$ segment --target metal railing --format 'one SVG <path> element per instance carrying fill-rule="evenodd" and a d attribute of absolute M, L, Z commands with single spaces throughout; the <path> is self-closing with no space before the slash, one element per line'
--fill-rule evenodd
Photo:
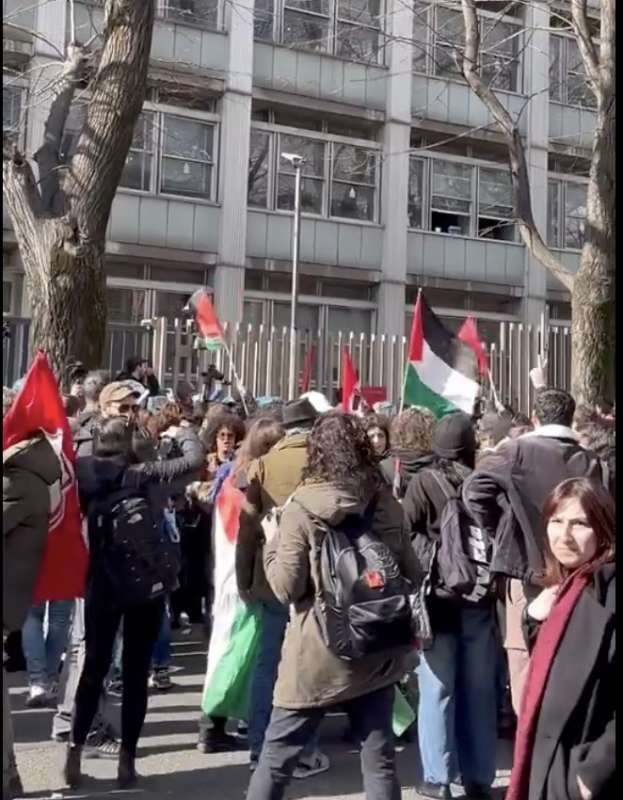
<path fill-rule="evenodd" d="M 104 367 L 114 374 L 123 369 L 128 358 L 137 355 L 150 359 L 162 386 L 173 388 L 181 378 L 201 385 L 201 373 L 213 362 L 232 382 L 235 370 L 246 389 L 254 396 L 287 396 L 288 380 L 289 329 L 225 323 L 224 330 L 228 348 L 215 352 L 195 350 L 191 323 L 187 320 L 157 318 L 141 325 L 109 324 Z M 305 331 L 297 336 L 297 372 L 300 384 L 305 366 L 309 368 L 311 388 L 321 391 L 333 402 L 341 382 L 341 351 L 346 347 L 359 374 L 362 386 L 385 386 L 389 402 L 399 403 L 408 337 L 346 333 L 327 335 Z M 547 356 L 549 384 L 569 390 L 570 386 L 571 340 L 568 325 L 548 323 L 537 326 L 500 322 L 498 341 L 489 350 L 491 373 L 500 401 L 510 403 L 515 410 L 530 413 L 534 399 L 534 392 L 528 372 L 539 363 L 539 356 Z M 25 373 L 29 360 L 27 319 L 5 318 L 12 336 L 3 340 L 3 383 L 10 386 Z M 484 387 L 485 394 L 491 397 L 491 387 L 487 381 Z"/>

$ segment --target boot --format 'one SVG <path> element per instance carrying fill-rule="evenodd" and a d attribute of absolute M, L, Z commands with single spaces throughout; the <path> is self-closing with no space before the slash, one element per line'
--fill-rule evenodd
<path fill-rule="evenodd" d="M 64 778 L 67 785 L 72 789 L 78 788 L 82 779 L 81 766 L 82 746 L 70 744 L 67 750 L 66 760 L 64 770 Z"/>
<path fill-rule="evenodd" d="M 123 789 L 129 788 L 135 784 L 138 778 L 135 768 L 135 756 L 122 747 L 119 757 L 118 772 L 117 780 L 120 788 Z"/>

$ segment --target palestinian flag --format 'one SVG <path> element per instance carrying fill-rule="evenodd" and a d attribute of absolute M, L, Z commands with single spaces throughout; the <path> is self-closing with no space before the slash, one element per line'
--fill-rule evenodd
<path fill-rule="evenodd" d="M 195 343 L 195 349 L 217 350 L 225 343 L 225 338 L 224 333 L 213 306 L 210 295 L 206 289 L 199 289 L 193 293 L 186 307 L 193 315 L 196 324 L 200 332 L 201 336 L 196 338 Z"/>
<path fill-rule="evenodd" d="M 237 587 L 235 567 L 235 553 L 243 495 L 233 484 L 231 477 L 226 477 L 216 499 L 213 522 L 214 596 L 212 611 L 212 630 L 209 644 L 207 669 L 202 700 L 202 709 L 208 715 L 243 720 L 247 719 L 250 683 L 259 643 L 260 623 L 257 613 L 240 599 Z"/>
<path fill-rule="evenodd" d="M 429 408 L 438 419 L 451 412 L 459 410 L 471 415 L 474 410 L 474 404 L 479 392 L 477 359 L 473 349 L 447 330 L 428 305 L 420 291 L 415 308 L 403 392 L 404 397 L 403 406 L 416 405 Z"/>

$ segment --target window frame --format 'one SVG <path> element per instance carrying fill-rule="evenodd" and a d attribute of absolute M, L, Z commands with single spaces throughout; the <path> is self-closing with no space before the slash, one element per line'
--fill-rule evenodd
<path fill-rule="evenodd" d="M 582 252 L 583 244 L 581 248 L 574 247 L 568 247 L 566 243 L 567 239 L 567 215 L 566 206 L 568 185 L 584 186 L 588 193 L 588 180 L 566 174 L 549 172 L 547 177 L 548 187 L 547 222 L 547 244 L 554 249 L 578 253 Z M 558 212 L 556 221 L 558 233 L 557 241 L 553 243 L 549 240 L 550 218 L 549 189 L 554 182 L 557 186 L 557 192 Z"/>
<path fill-rule="evenodd" d="M 216 124 L 209 123 L 186 115 L 174 114 L 162 111 L 159 116 L 160 122 L 158 156 L 158 192 L 160 196 L 177 198 L 182 197 L 208 202 L 214 202 L 216 186 L 216 165 L 214 154 L 217 147 L 216 136 Z M 164 117 L 186 120 L 212 129 L 212 151 L 209 161 L 193 158 L 187 158 L 179 155 L 165 154 L 164 149 L 165 134 Z M 209 192 L 208 197 L 198 195 L 182 194 L 163 190 L 164 168 L 164 159 L 189 162 L 210 167 L 209 186 Z"/>
<path fill-rule="evenodd" d="M 264 38 L 256 39 L 254 30 L 254 39 L 261 42 L 273 41 L 272 43 L 286 46 L 296 50 L 301 50 L 334 56 L 347 62 L 381 66 L 385 65 L 384 47 L 386 4 L 386 0 L 379 0 L 378 26 L 360 22 L 340 16 L 340 0 L 328 0 L 329 10 L 327 14 L 288 6 L 288 0 L 272 0 L 272 12 L 273 23 L 271 40 Z M 321 19 L 327 21 L 327 36 L 326 47 L 322 49 L 309 48 L 294 42 L 285 42 L 285 20 L 287 11 Z M 348 25 L 355 29 L 364 29 L 376 32 L 378 39 L 378 45 L 375 59 L 353 59 L 338 53 L 339 33 L 341 25 Z M 271 12 L 267 12 L 262 9 L 264 17 Z"/>
<path fill-rule="evenodd" d="M 458 73 L 450 75 L 442 75 L 436 73 L 437 47 L 450 51 L 451 45 L 439 31 L 438 17 L 440 9 L 445 9 L 461 16 L 461 12 L 456 6 L 446 2 L 435 1 L 424 4 L 420 0 L 416 0 L 414 7 L 414 28 L 412 33 L 413 45 L 413 54 L 420 49 L 417 44 L 415 25 L 416 18 L 423 18 L 426 34 L 423 71 L 415 68 L 412 54 L 412 73 L 419 75 L 424 75 L 442 80 L 456 81 L 465 86 L 464 78 Z M 522 21 L 514 17 L 493 12 L 478 8 L 477 12 L 480 24 L 484 20 L 491 20 L 496 23 L 509 24 L 517 29 L 515 56 L 511 57 L 500 54 L 504 61 L 511 63 L 516 61 L 515 87 L 511 89 L 492 87 L 495 91 L 500 91 L 510 94 L 525 95 L 524 66 L 524 61 L 522 57 L 522 40 L 524 27 Z M 489 48 L 484 48 L 481 53 L 486 54 L 496 53 L 495 49 Z M 425 6 L 418 13 L 418 8 L 421 4 Z M 480 29 L 482 37 L 482 23 Z"/>
<path fill-rule="evenodd" d="M 223 0 L 217 0 L 217 10 L 216 19 L 214 23 L 197 19 L 185 19 L 169 13 L 170 0 L 157 0 L 156 11 L 156 17 L 170 23 L 183 25 L 204 30 L 220 31 L 224 29 L 224 4 Z"/>
<path fill-rule="evenodd" d="M 365 140 L 286 126 L 277 125 L 270 122 L 252 121 L 251 130 L 267 131 L 271 137 L 269 150 L 268 191 L 268 202 L 266 207 L 250 206 L 249 208 L 283 214 L 291 215 L 293 211 L 277 208 L 278 173 L 290 174 L 288 170 L 279 170 L 280 148 L 278 144 L 282 135 L 289 135 L 321 143 L 325 146 L 324 157 L 322 213 L 301 210 L 303 216 L 319 219 L 327 219 L 367 225 L 380 225 L 381 200 L 380 196 L 381 182 L 381 165 L 382 145 L 372 140 Z M 356 147 L 375 152 L 374 211 L 372 220 L 331 215 L 334 151 L 335 143 Z M 362 184 L 369 188 L 373 184 Z M 356 180 L 352 183 L 359 185 Z M 339 180 L 338 183 L 347 183 Z"/>
<path fill-rule="evenodd" d="M 17 118 L 14 124 L 15 128 L 15 144 L 19 149 L 23 149 L 26 139 L 28 92 L 28 88 L 20 83 L 11 83 L 3 85 L 3 107 L 4 105 L 4 92 L 8 92 L 12 95 L 11 106 L 12 117 L 16 102 L 14 98 L 18 98 L 18 111 Z M 12 132 L 12 127 L 7 130 Z"/>
<path fill-rule="evenodd" d="M 559 41 L 558 77 L 559 97 L 552 96 L 552 86 L 556 87 L 556 83 L 551 81 L 552 62 L 550 57 L 550 68 L 548 79 L 550 89 L 548 95 L 550 102 L 560 104 L 572 108 L 578 108 L 583 110 L 595 112 L 596 108 L 596 99 L 593 94 L 585 70 L 581 73 L 578 69 L 571 70 L 569 54 L 570 49 L 569 42 L 576 42 L 575 38 L 562 32 L 551 33 L 550 34 L 550 54 L 552 47 L 552 43 L 555 39 Z M 583 75 L 593 104 L 569 103 L 569 77 L 572 73 L 575 77 Z M 599 47 L 599 42 L 594 40 L 595 45 Z"/>

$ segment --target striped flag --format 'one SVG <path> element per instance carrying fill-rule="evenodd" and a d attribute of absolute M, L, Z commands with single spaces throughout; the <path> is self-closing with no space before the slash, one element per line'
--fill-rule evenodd
<path fill-rule="evenodd" d="M 454 411 L 460 410 L 471 415 L 479 392 L 477 359 L 473 349 L 447 330 L 428 305 L 420 291 L 415 307 L 404 386 L 404 406 L 416 405 L 428 408 L 439 418 Z"/>
<path fill-rule="evenodd" d="M 187 304 L 187 308 L 193 315 L 202 337 L 196 338 L 195 345 L 196 349 L 218 350 L 225 342 L 225 338 L 224 333 L 213 306 L 210 295 L 206 289 L 199 289 L 193 293 Z"/>
<path fill-rule="evenodd" d="M 258 615 L 239 598 L 235 569 L 235 553 L 243 495 L 234 485 L 231 477 L 227 477 L 218 494 L 215 506 L 213 522 L 214 596 L 212 612 L 213 622 L 208 652 L 208 661 L 201 708 L 207 715 L 246 720 L 247 716 L 250 681 L 259 641 L 260 623 Z"/>

